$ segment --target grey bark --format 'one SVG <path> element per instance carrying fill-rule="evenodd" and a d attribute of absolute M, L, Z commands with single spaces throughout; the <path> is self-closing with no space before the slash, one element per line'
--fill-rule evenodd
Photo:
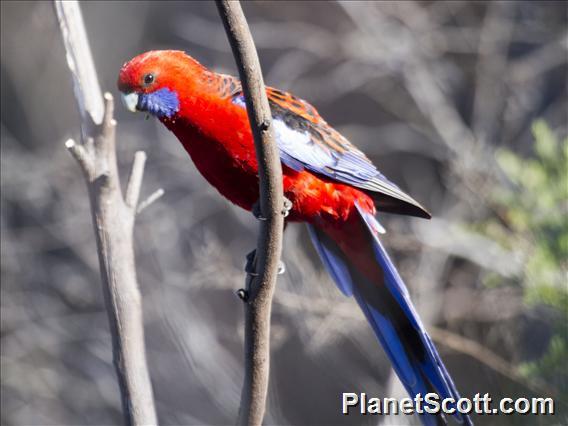
<path fill-rule="evenodd" d="M 257 273 L 247 278 L 247 299 L 245 303 L 245 374 L 238 424 L 243 425 L 260 425 L 264 416 L 269 375 L 271 305 L 274 292 L 281 251 L 284 220 L 283 208 L 284 204 L 281 165 L 279 155 L 272 128 L 272 119 L 257 53 L 244 14 L 238 1 L 216 0 L 217 6 L 237 64 L 245 98 L 248 115 L 254 140 L 259 170 L 260 190 L 260 209 L 262 217 L 266 219 L 261 221 L 254 264 Z"/>
<path fill-rule="evenodd" d="M 150 378 L 145 354 L 141 296 L 137 282 L 133 244 L 133 231 L 146 156 L 144 152 L 136 152 L 124 198 L 120 186 L 116 157 L 115 134 L 116 122 L 113 118 L 113 99 L 109 92 L 102 97 L 79 6 L 76 1 L 55 1 L 55 7 L 67 55 L 67 60 L 73 79 L 76 100 L 81 115 L 82 143 L 78 144 L 70 138 L 65 145 L 81 167 L 87 183 L 97 246 L 104 298 L 112 337 L 113 357 L 122 399 L 123 414 L 127 425 L 156 425 L 157 421 Z"/>

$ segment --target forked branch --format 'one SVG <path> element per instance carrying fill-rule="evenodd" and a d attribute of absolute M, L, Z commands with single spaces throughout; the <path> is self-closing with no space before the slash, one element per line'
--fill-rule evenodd
<path fill-rule="evenodd" d="M 74 1 L 55 1 L 55 8 L 60 26 L 67 55 L 67 60 L 73 79 L 76 99 L 81 116 L 82 143 L 78 144 L 71 138 L 64 144 L 77 161 L 85 176 L 89 194 L 97 246 L 106 309 L 108 314 L 113 350 L 113 359 L 119 383 L 125 420 L 128 425 L 156 425 L 157 421 L 145 351 L 141 297 L 137 281 L 133 245 L 133 228 L 137 212 L 142 206 L 138 202 L 144 169 L 145 154 L 141 151 L 136 153 L 125 197 L 121 190 L 116 159 L 115 135 L 116 123 L 113 117 L 114 102 L 110 93 L 101 96 L 98 80 L 88 43 L 78 3 Z"/>

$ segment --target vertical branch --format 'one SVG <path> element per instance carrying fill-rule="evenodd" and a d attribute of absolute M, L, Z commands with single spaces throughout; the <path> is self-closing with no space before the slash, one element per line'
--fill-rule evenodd
<path fill-rule="evenodd" d="M 269 374 L 269 352 L 271 304 L 275 286 L 281 250 L 284 219 L 283 210 L 283 193 L 281 164 L 273 133 L 271 115 L 256 49 L 239 1 L 217 0 L 217 6 L 227 34 L 239 71 L 245 97 L 247 110 L 254 141 L 259 170 L 260 188 L 260 209 L 265 221 L 261 221 L 255 260 L 256 275 L 251 277 L 248 298 L 245 304 L 245 374 L 238 424 L 243 425 L 260 425 L 264 416 Z"/>
<path fill-rule="evenodd" d="M 141 298 L 136 275 L 133 245 L 133 230 L 143 173 L 145 155 L 137 152 L 126 192 L 127 200 L 123 198 L 120 186 L 116 157 L 115 134 L 116 122 L 113 117 L 113 98 L 108 92 L 102 98 L 78 3 L 74 1 L 56 1 L 54 3 L 66 51 L 68 64 L 73 78 L 76 100 L 81 113 L 83 144 L 78 144 L 70 138 L 65 145 L 77 161 L 85 176 L 89 193 L 101 274 L 103 291 L 112 339 L 113 359 L 118 379 L 126 425 L 157 425 L 151 384 L 146 361 Z"/>
<path fill-rule="evenodd" d="M 100 87 L 94 65 L 80 9 L 77 2 L 56 1 L 55 7 L 66 52 L 67 63 L 72 73 L 74 92 L 79 108 L 83 126 L 88 125 L 100 124 L 103 119 L 104 107 Z M 89 129 L 83 127 L 83 138 Z M 81 46 L 82 50 L 77 50 L 76 46 Z"/>
<path fill-rule="evenodd" d="M 508 51 L 515 24 L 514 20 L 509 18 L 517 6 L 514 2 L 494 2 L 487 5 L 478 47 L 478 63 L 476 67 L 476 78 L 473 107 L 472 128 L 476 137 L 490 145 L 498 135 L 500 119 L 495 121 L 495 117 L 500 116 L 508 98 L 506 85 L 502 76 L 506 75 L 508 64 Z"/>

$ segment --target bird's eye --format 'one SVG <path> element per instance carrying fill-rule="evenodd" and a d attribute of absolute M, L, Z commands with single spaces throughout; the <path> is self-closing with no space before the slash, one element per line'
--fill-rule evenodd
<path fill-rule="evenodd" d="M 154 74 L 150 73 L 149 73 L 144 76 L 144 84 L 148 85 L 154 82 L 155 76 L 154 78 Z"/>

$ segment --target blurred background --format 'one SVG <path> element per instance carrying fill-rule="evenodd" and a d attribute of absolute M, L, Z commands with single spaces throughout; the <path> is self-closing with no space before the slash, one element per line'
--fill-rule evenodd
<path fill-rule="evenodd" d="M 434 213 L 432 221 L 378 215 L 388 231 L 384 239 L 412 293 L 413 299 L 463 396 L 490 393 L 493 398 L 549 396 L 556 398 L 556 416 L 477 416 L 478 425 L 568 425 L 568 311 L 567 266 L 568 250 L 567 9 L 566 2 L 527 1 L 509 2 L 302 2 L 245 2 L 244 6 L 259 52 L 266 83 L 293 92 L 314 104 L 327 121 L 365 151 L 381 171 Z M 1 3 L 1 425 L 114 425 L 122 422 L 86 188 L 80 171 L 62 141 L 79 135 L 79 120 L 58 27 L 50 1 Z M 254 246 L 258 225 L 251 215 L 231 205 L 205 183 L 176 139 L 156 121 L 117 107 L 119 166 L 124 177 L 137 149 L 149 154 L 142 195 L 163 187 L 166 195 L 139 217 L 135 231 L 138 276 L 143 295 L 147 350 L 159 418 L 162 425 L 235 424 L 242 380 L 242 304 L 234 294 L 244 283 L 244 255 Z M 337 424 L 416 424 L 416 419 L 341 415 L 341 392 L 364 392 L 376 396 L 404 396 L 387 360 L 353 301 L 342 296 L 323 269 L 302 225 L 287 228 L 284 251 L 287 272 L 279 278 L 273 310 L 272 367 L 266 424 L 324 425 Z M 88 1 L 81 4 L 102 88 L 116 94 L 116 76 L 123 62 L 149 49 L 182 49 L 216 71 L 237 74 L 214 2 Z"/>

